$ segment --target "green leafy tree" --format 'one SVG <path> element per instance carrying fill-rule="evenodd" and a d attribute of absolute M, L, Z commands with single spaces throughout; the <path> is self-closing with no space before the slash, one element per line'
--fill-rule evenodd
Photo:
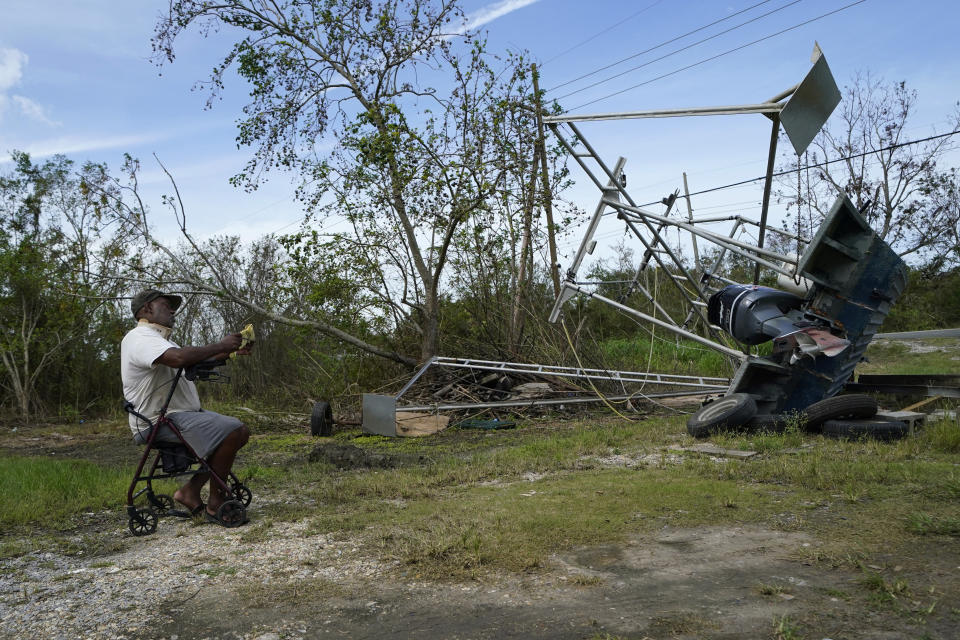
<path fill-rule="evenodd" d="M 86 187 L 83 177 L 74 172 L 72 162 L 60 155 L 37 166 L 25 153 L 13 152 L 14 169 L 0 178 L 0 356 L 4 390 L 23 419 L 44 409 L 45 399 L 62 398 L 62 388 L 71 388 L 79 378 L 65 364 L 86 365 L 79 368 L 88 375 L 107 352 L 99 348 L 101 322 L 109 323 L 111 313 L 102 300 L 113 296 L 100 289 L 93 273 L 118 258 L 117 245 L 110 241 L 99 202 Z M 99 394 L 96 383 L 89 381 L 83 388 L 84 403 Z M 80 174 L 97 173 L 95 166 L 82 167 Z"/>
<path fill-rule="evenodd" d="M 529 73 L 522 59 L 510 59 L 500 70 L 477 37 L 464 31 L 462 14 L 452 0 L 325 0 L 262 2 L 255 0 L 230 0 L 218 3 L 176 0 L 157 27 L 153 48 L 161 59 L 173 62 L 176 38 L 186 30 L 232 29 L 240 38 L 216 67 L 208 83 L 214 97 L 223 88 L 227 71 L 233 69 L 251 85 L 251 98 L 239 127 L 238 142 L 253 148 L 252 158 L 234 183 L 253 190 L 271 169 L 284 168 L 304 176 L 297 193 L 311 215 L 303 232 L 283 238 L 297 285 L 308 291 L 306 316 L 286 320 L 305 323 L 369 352 L 413 365 L 404 336 L 415 336 L 421 361 L 437 353 L 442 296 L 447 283 L 445 276 L 455 254 L 469 248 L 468 237 L 490 211 L 488 203 L 503 188 L 505 174 L 516 170 L 517 158 L 497 135 L 529 94 Z M 314 227 L 323 221 L 346 222 L 349 230 L 325 235 Z M 393 332 L 399 343 L 384 337 Z"/>

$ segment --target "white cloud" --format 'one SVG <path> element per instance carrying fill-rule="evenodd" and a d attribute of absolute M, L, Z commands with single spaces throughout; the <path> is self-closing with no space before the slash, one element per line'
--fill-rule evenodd
<path fill-rule="evenodd" d="M 8 90 L 19 83 L 23 74 L 23 68 L 26 64 L 28 60 L 28 56 L 24 53 L 16 49 L 8 48 L 0 48 L 0 92 L 4 92 Z"/>
<path fill-rule="evenodd" d="M 28 145 L 18 150 L 29 153 L 32 158 L 41 158 L 61 154 L 68 155 L 113 148 L 128 148 L 158 141 L 169 136 L 162 134 L 146 134 L 144 135 L 133 135 L 84 137 L 68 136 L 42 141 Z M 0 156 L 0 163 L 8 162 L 11 158 L 7 156 Z"/>
<path fill-rule="evenodd" d="M 30 98 L 20 95 L 5 95 L 8 91 L 19 84 L 23 76 L 24 68 L 30 59 L 26 54 L 16 48 L 0 48 L 0 118 L 13 103 L 24 116 L 32 120 L 51 126 L 59 126 L 60 123 L 53 121 L 47 114 L 46 108 Z"/>
<path fill-rule="evenodd" d="M 505 15 L 539 1 L 540 0 L 501 0 L 501 1 L 488 5 L 466 16 L 466 29 L 471 30 L 489 23 Z"/>
<path fill-rule="evenodd" d="M 44 107 L 36 102 L 26 97 L 18 95 L 13 95 L 12 100 L 20 109 L 21 113 L 30 119 L 52 126 L 60 126 L 61 123 L 53 120 L 48 116 Z"/>

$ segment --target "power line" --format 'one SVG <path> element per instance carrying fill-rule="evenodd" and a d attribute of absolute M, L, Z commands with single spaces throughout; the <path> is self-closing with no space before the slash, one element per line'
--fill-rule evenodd
<path fill-rule="evenodd" d="M 555 99 L 559 100 L 607 82 L 667 58 L 726 34 L 798 3 L 803 0 L 794 0 L 787 4 L 695 42 L 654 59 L 570 92 Z M 558 86 L 558 88 L 602 71 L 633 58 L 637 57 L 666 45 L 687 36 L 746 12 L 766 2 L 761 2 L 730 16 L 721 19 L 655 46 L 597 70 Z"/>
<path fill-rule="evenodd" d="M 697 170 L 694 174 L 688 174 L 692 177 L 698 177 L 720 172 L 728 172 L 732 169 L 765 164 L 766 160 L 752 160 L 711 169 Z M 913 126 L 901 130 L 901 133 L 914 132 L 924 129 L 931 129 L 935 130 L 938 125 L 948 125 L 953 126 L 955 120 L 948 118 L 944 120 Z M 643 191 L 669 184 L 676 185 L 676 178 L 669 178 L 653 183 L 649 183 L 642 185 L 635 185 L 636 192 Z"/>
<path fill-rule="evenodd" d="M 656 0 L 656 1 L 642 9 L 606 28 L 575 45 L 557 54 L 540 65 L 543 66 L 584 45 L 602 35 L 610 31 L 624 23 L 634 18 L 662 2 L 662 0 Z"/>
<path fill-rule="evenodd" d="M 867 0 L 856 0 L 856 1 L 839 8 L 753 41 L 672 71 L 643 82 L 582 104 L 568 111 L 573 111 L 640 87 L 722 57 L 783 34 L 824 18 L 862 3 Z"/>
<path fill-rule="evenodd" d="M 773 173 L 771 177 L 777 177 L 805 170 L 822 167 L 835 163 L 879 153 L 886 151 L 947 137 L 960 133 L 960 128 L 953 131 L 928 137 L 895 144 L 878 149 L 824 161 L 819 163 L 807 165 Z M 699 195 L 744 185 L 763 180 L 767 177 L 765 176 L 758 177 L 690 193 L 690 196 Z M 660 200 L 638 205 L 642 207 L 660 204 Z"/>
<path fill-rule="evenodd" d="M 622 59 L 558 85 L 545 91 L 550 92 L 600 72 L 666 45 L 715 25 L 748 11 L 756 7 L 771 1 L 772 0 L 765 0 L 740 11 L 720 19 L 654 46 L 645 50 Z"/>

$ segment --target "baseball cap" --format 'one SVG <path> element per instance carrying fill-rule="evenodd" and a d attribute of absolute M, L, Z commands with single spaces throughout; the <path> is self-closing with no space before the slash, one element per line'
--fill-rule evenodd
<path fill-rule="evenodd" d="M 164 293 L 155 289 L 147 289 L 134 296 L 131 302 L 131 310 L 135 318 L 138 311 L 146 304 L 158 298 L 162 297 L 167 299 L 170 305 L 172 310 L 176 311 L 182 303 L 182 298 L 176 295 Z"/>

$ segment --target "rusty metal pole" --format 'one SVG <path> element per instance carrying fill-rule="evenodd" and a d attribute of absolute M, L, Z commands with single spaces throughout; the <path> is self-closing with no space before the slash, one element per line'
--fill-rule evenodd
<path fill-rule="evenodd" d="M 758 233 L 758 248 L 762 249 L 764 246 L 764 239 L 769 206 L 769 202 L 772 184 L 772 176 L 775 163 L 776 153 L 779 134 L 780 120 L 779 113 L 769 114 L 772 121 L 772 130 L 769 151 L 767 169 L 765 179 L 760 223 Z M 760 271 L 760 265 L 758 262 L 755 266 L 753 284 L 758 284 Z"/>
<path fill-rule="evenodd" d="M 542 110 L 542 96 L 540 92 L 537 68 L 535 62 L 531 67 L 534 93 L 537 129 L 536 145 L 539 152 L 541 171 L 541 178 L 544 210 L 546 217 L 550 258 L 551 262 L 550 271 L 554 287 L 554 296 L 560 296 L 560 285 L 559 268 L 552 208 L 552 197 L 545 144 L 544 129 Z"/>

